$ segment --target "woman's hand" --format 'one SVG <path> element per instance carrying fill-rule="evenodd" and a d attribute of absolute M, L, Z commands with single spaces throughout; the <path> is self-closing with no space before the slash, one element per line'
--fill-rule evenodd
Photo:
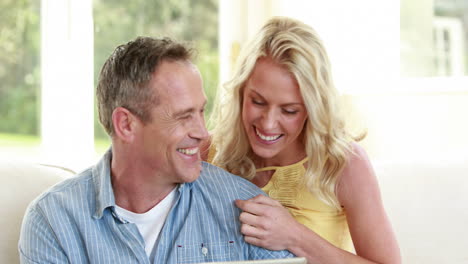
<path fill-rule="evenodd" d="M 259 195 L 248 200 L 236 200 L 235 203 L 237 207 L 244 211 L 240 214 L 241 228 L 241 232 L 245 237 L 245 241 L 248 243 L 271 250 L 281 250 L 288 249 L 294 242 L 294 235 L 298 233 L 295 229 L 299 223 L 293 218 L 287 209 L 282 206 L 279 202 L 269 197 L 263 195 Z"/>

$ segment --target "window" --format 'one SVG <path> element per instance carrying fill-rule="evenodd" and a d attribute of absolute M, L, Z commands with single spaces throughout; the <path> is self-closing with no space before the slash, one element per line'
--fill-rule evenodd
<path fill-rule="evenodd" d="M 20 155 L 36 151 L 39 145 L 39 134 L 40 118 L 38 111 L 40 104 L 40 89 L 41 85 L 40 58 L 40 1 L 0 1 L 0 52 L 0 158 L 11 156 L 16 154 Z"/>
<path fill-rule="evenodd" d="M 468 5 L 468 1 L 446 0 L 422 1 L 410 1 L 406 0 L 401 2 L 401 75 L 407 77 L 450 76 L 461 76 L 468 75 Z"/>
<path fill-rule="evenodd" d="M 19 1 L 7 0 L 0 2 L 0 109 L 0 158 L 28 160 L 35 162 L 59 165 L 78 171 L 91 165 L 109 146 L 109 141 L 97 119 L 97 112 L 93 106 L 95 85 L 98 74 L 105 60 L 116 46 L 129 41 L 140 35 L 155 36 L 169 36 L 180 40 L 192 42 L 199 53 L 196 62 L 203 76 L 205 89 L 208 99 L 207 116 L 210 112 L 218 81 L 218 0 L 184 0 L 180 1 L 148 0 L 123 1 L 105 0 L 33 0 Z"/>
<path fill-rule="evenodd" d="M 192 42 L 198 52 L 196 63 L 200 70 L 204 81 L 204 86 L 208 101 L 206 116 L 210 114 L 218 82 L 218 0 L 202 0 L 164 1 L 144 0 L 124 1 L 104 0 L 94 0 L 94 79 L 96 84 L 100 69 L 109 55 L 116 46 L 129 41 L 141 35 L 158 37 L 163 36 L 170 36 L 178 40 Z M 94 125 L 97 151 L 101 154 L 109 146 L 107 136 L 98 120 L 96 109 Z"/>

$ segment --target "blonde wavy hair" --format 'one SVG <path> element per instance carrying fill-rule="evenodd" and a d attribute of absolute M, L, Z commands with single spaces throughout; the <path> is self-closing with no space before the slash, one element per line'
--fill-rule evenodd
<path fill-rule="evenodd" d="M 214 126 L 212 139 L 212 143 L 216 148 L 216 153 L 212 160 L 213 163 L 249 180 L 255 177 L 256 169 L 252 159 L 253 155 L 242 121 L 243 89 L 259 58 L 268 56 L 291 72 L 298 82 L 308 115 L 305 128 L 303 141 L 308 158 L 305 179 L 308 189 L 324 202 L 329 205 L 341 210 L 336 193 L 338 179 L 347 162 L 349 155 L 352 151 L 351 143 L 355 139 L 346 131 L 343 118 L 338 108 L 338 95 L 333 83 L 328 56 L 320 39 L 315 31 L 309 26 L 299 21 L 284 17 L 274 17 L 267 22 L 251 42 L 247 44 L 240 54 L 234 70 L 234 77 L 224 85 L 225 92 L 219 92 L 211 120 Z"/>

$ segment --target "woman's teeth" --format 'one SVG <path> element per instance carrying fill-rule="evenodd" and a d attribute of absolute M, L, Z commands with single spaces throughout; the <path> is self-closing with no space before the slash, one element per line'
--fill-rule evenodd
<path fill-rule="evenodd" d="M 262 134 L 256 129 L 255 128 L 256 133 L 262 140 L 269 141 L 273 141 L 277 139 L 281 136 L 281 134 L 274 136 L 266 136 Z"/>

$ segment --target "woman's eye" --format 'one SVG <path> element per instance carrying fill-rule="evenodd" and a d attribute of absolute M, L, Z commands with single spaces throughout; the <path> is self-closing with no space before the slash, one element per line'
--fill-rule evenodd
<path fill-rule="evenodd" d="M 283 109 L 283 113 L 290 115 L 296 114 L 298 111 L 297 110 L 293 110 Z"/>
<path fill-rule="evenodd" d="M 264 102 L 253 99 L 252 98 L 252 103 L 258 105 L 264 105 Z"/>

